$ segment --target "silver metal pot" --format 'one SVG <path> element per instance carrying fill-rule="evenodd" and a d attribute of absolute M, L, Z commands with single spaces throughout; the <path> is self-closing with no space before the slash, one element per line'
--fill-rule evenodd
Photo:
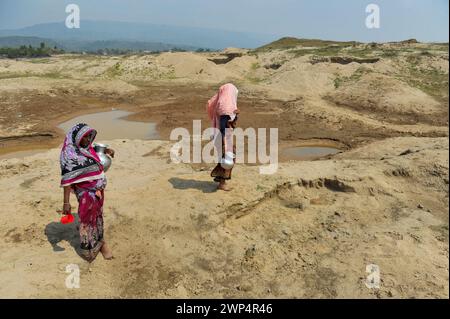
<path fill-rule="evenodd" d="M 109 169 L 112 163 L 112 160 L 105 152 L 108 147 L 108 145 L 103 144 L 99 144 L 95 143 L 94 145 L 94 149 L 95 151 L 98 155 L 100 159 L 101 164 L 103 165 L 104 171 L 105 172 Z"/>
<path fill-rule="evenodd" d="M 234 166 L 234 161 L 235 155 L 231 152 L 226 152 L 225 156 L 226 157 L 222 158 L 221 163 L 222 168 L 227 169 L 232 169 Z"/>

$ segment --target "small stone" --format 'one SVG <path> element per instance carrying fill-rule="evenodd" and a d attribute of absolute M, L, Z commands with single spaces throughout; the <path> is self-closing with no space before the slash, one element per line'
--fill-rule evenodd
<path fill-rule="evenodd" d="M 418 204 L 417 208 L 422 209 L 424 209 L 424 206 L 420 204 Z"/>

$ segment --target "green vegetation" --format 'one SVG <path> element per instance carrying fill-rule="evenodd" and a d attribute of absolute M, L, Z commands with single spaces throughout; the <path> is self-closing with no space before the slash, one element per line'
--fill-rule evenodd
<path fill-rule="evenodd" d="M 251 70 L 254 71 L 255 71 L 260 68 L 260 65 L 257 61 L 255 64 L 254 62 L 251 66 Z"/>
<path fill-rule="evenodd" d="M 106 74 L 110 77 L 114 77 L 122 75 L 123 71 L 122 67 L 120 62 L 118 62 L 111 67 L 106 70 Z"/>
<path fill-rule="evenodd" d="M 309 55 L 314 55 L 320 57 L 327 57 L 343 55 L 351 57 L 360 58 L 367 58 L 377 56 L 376 49 L 369 46 L 355 46 L 354 44 L 343 43 L 339 44 L 336 44 L 314 48 L 298 48 L 290 51 L 296 57 L 304 56 Z"/>
<path fill-rule="evenodd" d="M 337 89 L 341 86 L 343 82 L 343 78 L 342 78 L 337 74 L 336 73 L 336 78 L 334 80 L 334 85 L 335 89 Z"/>
<path fill-rule="evenodd" d="M 393 58 L 398 56 L 399 55 L 399 51 L 398 50 L 394 50 L 390 49 L 391 50 L 382 50 L 381 56 L 384 58 Z"/>
<path fill-rule="evenodd" d="M 343 55 L 351 57 L 362 58 L 378 57 L 387 58 L 395 58 L 401 55 L 419 53 L 424 56 L 429 56 L 436 52 L 448 52 L 449 44 L 430 44 L 425 48 L 417 46 L 407 46 L 407 41 L 404 46 L 397 46 L 393 45 L 389 47 L 382 44 L 372 43 L 364 44 L 352 41 L 350 42 L 328 41 L 313 39 L 301 39 L 289 38 L 283 38 L 261 47 L 249 53 L 251 55 L 256 55 L 260 53 L 268 52 L 274 50 L 287 50 L 296 57 L 311 55 L 319 57 L 326 57 Z"/>
<path fill-rule="evenodd" d="M 175 72 L 175 70 L 172 66 L 169 71 L 165 73 L 160 76 L 160 79 L 169 80 L 173 80 L 177 78 Z"/>
<path fill-rule="evenodd" d="M 49 57 L 53 54 L 57 54 L 64 53 L 64 50 L 61 50 L 56 47 L 52 48 L 46 47 L 44 42 L 42 42 L 39 47 L 32 47 L 31 45 L 27 46 L 23 45 L 17 48 L 13 48 L 9 47 L 0 48 L 0 57 L 2 56 L 13 59 L 18 58 L 30 58 L 45 57 Z"/>
<path fill-rule="evenodd" d="M 51 79 L 61 79 L 70 78 L 70 76 L 64 75 L 58 72 L 38 73 L 34 73 L 27 72 L 23 73 L 0 73 L 0 79 L 13 79 L 18 78 L 35 77 Z"/>
<path fill-rule="evenodd" d="M 355 83 L 359 81 L 363 75 L 371 72 L 373 71 L 369 69 L 364 67 L 359 67 L 351 76 L 347 77 L 342 77 L 337 74 L 336 73 L 336 77 L 334 80 L 334 85 L 335 89 L 337 89 L 344 84 L 351 83 Z"/>
<path fill-rule="evenodd" d="M 34 58 L 31 60 L 27 61 L 27 62 L 35 64 L 47 64 L 51 63 L 51 59 L 49 58 Z"/>
<path fill-rule="evenodd" d="M 420 53 L 406 57 L 407 64 L 406 68 L 400 77 L 400 79 L 409 84 L 410 86 L 418 88 L 427 94 L 441 101 L 448 99 L 449 83 L 448 73 L 436 68 L 430 67 L 422 67 L 421 64 L 424 55 Z"/>
<path fill-rule="evenodd" d="M 252 84 L 259 84 L 263 82 L 265 80 L 257 77 L 248 76 L 247 75 L 246 80 Z"/>
<path fill-rule="evenodd" d="M 319 48 L 304 49 L 300 49 L 292 50 L 291 53 L 293 53 L 295 57 L 305 56 L 306 55 L 327 56 L 333 56 L 338 55 L 341 51 L 342 47 L 338 46 L 328 46 Z"/>
<path fill-rule="evenodd" d="M 0 80 L 3 79 L 8 79 L 19 78 L 27 77 L 31 76 L 27 73 L 0 73 Z"/>
<path fill-rule="evenodd" d="M 292 49 L 296 48 L 300 46 L 305 47 L 315 47 L 319 48 L 333 46 L 337 46 L 342 47 L 354 45 L 359 44 L 356 42 L 346 42 L 332 41 L 313 39 L 301 39 L 290 37 L 285 37 L 256 49 L 257 52 L 267 51 L 274 50 L 281 50 Z"/>

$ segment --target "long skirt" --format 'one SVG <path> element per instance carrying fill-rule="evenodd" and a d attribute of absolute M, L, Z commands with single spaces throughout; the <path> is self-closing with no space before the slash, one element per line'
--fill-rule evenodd
<path fill-rule="evenodd" d="M 221 167 L 220 163 L 216 165 L 216 166 L 211 173 L 211 177 L 215 178 L 214 179 L 214 181 L 219 182 L 226 180 L 230 180 L 231 179 L 231 175 L 232 169 L 225 169 Z"/>
<path fill-rule="evenodd" d="M 225 138 L 227 123 L 231 120 L 230 116 L 226 115 L 220 116 L 219 128 L 221 135 L 217 135 L 215 142 L 215 147 L 222 150 L 222 160 L 225 155 Z M 226 180 L 230 180 L 231 178 L 232 169 L 224 169 L 219 162 L 211 173 L 211 177 L 213 177 L 215 182 L 221 182 Z M 233 153 L 236 153 L 236 148 L 233 144 Z"/>
<path fill-rule="evenodd" d="M 79 227 L 80 243 L 80 255 L 87 260 L 90 261 L 94 260 L 103 246 L 104 238 L 103 212 L 104 194 L 104 190 L 88 189 L 77 186 L 75 190 L 79 204 L 78 208 L 78 212 L 80 223 Z"/>

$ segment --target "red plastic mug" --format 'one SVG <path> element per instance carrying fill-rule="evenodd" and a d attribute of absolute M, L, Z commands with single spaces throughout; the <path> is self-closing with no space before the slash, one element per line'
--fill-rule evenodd
<path fill-rule="evenodd" d="M 74 217 L 73 215 L 69 213 L 69 214 L 62 216 L 60 221 L 61 221 L 62 224 L 68 224 L 73 222 L 74 221 Z"/>

